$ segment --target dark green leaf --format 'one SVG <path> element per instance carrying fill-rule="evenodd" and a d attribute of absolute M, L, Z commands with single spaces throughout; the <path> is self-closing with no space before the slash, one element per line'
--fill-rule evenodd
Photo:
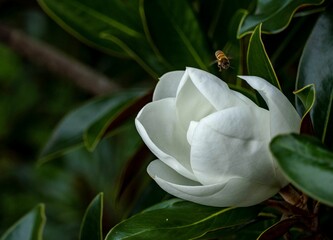
<path fill-rule="evenodd" d="M 305 6 L 312 5 L 318 5 L 324 2 L 324 0 L 286 0 L 282 1 L 270 0 L 258 0 L 256 8 L 254 13 L 248 15 L 245 19 L 241 26 L 238 34 L 240 38 L 243 36 L 252 32 L 258 24 L 263 23 L 262 31 L 268 33 L 276 33 L 281 31 L 286 28 L 289 24 L 295 12 L 299 9 Z"/>
<path fill-rule="evenodd" d="M 324 148 L 320 141 L 314 138 L 307 136 L 292 134 L 289 135 L 284 135 L 274 138 L 270 146 L 272 152 L 277 160 L 279 165 L 291 183 L 310 196 L 322 202 L 333 206 L 333 193 L 332 189 L 333 177 L 333 153 Z"/>
<path fill-rule="evenodd" d="M 199 237 L 210 231 L 220 228 L 235 227 L 235 226 L 244 224 L 255 218 L 262 207 L 260 206 L 256 206 L 244 208 L 218 208 L 205 206 L 177 199 L 173 199 L 159 204 L 148 209 L 143 212 L 128 219 L 115 226 L 107 235 L 106 240 L 125 239 L 151 239 L 168 240 L 176 238 L 179 239 L 191 239 Z"/>
<path fill-rule="evenodd" d="M 208 240 L 214 239 L 233 240 L 237 239 L 238 240 L 254 240 L 258 238 L 258 237 L 262 232 L 277 222 L 276 218 L 265 218 L 257 217 L 259 218 L 255 220 L 248 223 L 231 228 L 223 228 L 206 234 L 202 237 L 197 239 L 210 239 Z"/>
<path fill-rule="evenodd" d="M 146 19 L 147 29 L 149 32 L 152 40 L 163 57 L 173 69 L 183 69 L 187 66 L 196 67 L 206 70 L 211 61 L 212 54 L 209 50 L 204 33 L 201 29 L 191 7 L 187 1 L 172 0 L 166 1 L 159 0 L 155 1 L 141 1 L 144 2 L 144 12 Z"/>
<path fill-rule="evenodd" d="M 300 89 L 309 84 L 314 84 L 316 92 L 316 101 L 311 110 L 310 114 L 315 132 L 322 141 L 332 149 L 333 145 L 333 78 L 332 68 L 333 64 L 333 40 L 332 42 L 333 34 L 333 10 L 328 10 L 327 12 L 323 13 L 317 22 L 309 38 L 300 61 L 297 82 L 297 89 Z M 297 101 L 296 107 L 301 111 L 303 107 L 302 101 Z"/>
<path fill-rule="evenodd" d="M 144 95 L 142 91 L 136 91 L 132 92 L 127 90 L 127 93 L 123 93 L 128 97 L 133 99 L 125 99 L 125 101 L 120 103 L 119 105 L 115 105 L 113 109 L 105 114 L 105 115 L 98 119 L 87 128 L 84 134 L 84 139 L 87 149 L 92 150 L 95 148 L 103 136 L 110 133 L 112 131 L 127 120 L 136 115 L 145 104 L 152 100 L 152 93 L 151 91 Z"/>
<path fill-rule="evenodd" d="M 133 107 L 141 109 L 140 108 L 144 105 L 148 95 L 144 95 L 144 91 L 127 91 L 129 92 L 120 93 L 109 96 L 105 96 L 94 100 L 88 103 L 68 114 L 62 121 L 55 130 L 51 138 L 42 152 L 40 160 L 41 163 L 57 157 L 75 148 L 83 146 L 85 144 L 88 149 L 92 150 L 106 133 L 110 134 L 110 131 L 116 129 L 107 129 L 118 121 L 124 121 L 135 114 L 139 111 L 133 111 Z"/>
<path fill-rule="evenodd" d="M 38 0 L 39 3 L 46 13 L 47 13 L 60 25 L 70 33 L 82 41 L 88 44 L 98 48 L 108 53 L 128 56 L 132 58 L 146 70 L 150 74 L 155 77 L 166 71 L 166 67 L 152 47 L 146 37 L 139 9 L 139 0 L 134 0 L 129 3 L 125 1 L 119 0 L 108 1 L 98 0 L 93 1 L 87 0 Z"/>
<path fill-rule="evenodd" d="M 258 76 L 263 78 L 272 84 L 280 89 L 282 89 L 281 88 L 276 75 L 274 69 L 268 56 L 261 38 L 261 24 L 255 28 L 255 29 L 250 39 L 249 44 L 247 55 L 247 61 L 248 71 L 250 75 Z"/>
<path fill-rule="evenodd" d="M 316 97 L 315 88 L 314 84 L 310 84 L 301 89 L 294 92 L 294 93 L 299 99 L 302 103 L 303 105 L 303 109 L 300 114 L 301 114 L 302 118 L 301 127 L 301 132 L 304 133 L 309 133 L 309 134 L 313 132 L 311 120 L 309 114 L 309 113 L 313 106 L 315 102 Z"/>
<path fill-rule="evenodd" d="M 126 165 L 122 169 L 122 171 L 117 181 L 119 184 L 116 191 L 116 197 L 115 201 L 120 202 L 125 205 L 128 210 L 131 210 L 131 205 L 135 204 L 134 199 L 138 198 L 138 196 L 142 197 L 143 190 L 147 190 L 147 184 L 137 184 L 140 182 L 147 182 L 147 177 L 149 182 L 152 180 L 147 176 L 146 168 L 148 161 L 152 161 L 152 155 L 150 151 L 146 145 L 142 144 L 132 156 L 126 161 Z M 151 195 L 149 199 L 152 199 Z"/>
<path fill-rule="evenodd" d="M 88 207 L 85 213 L 82 224 L 81 225 L 80 235 L 79 239 L 82 240 L 101 240 L 103 239 L 102 234 L 102 225 L 103 203 L 103 193 L 99 193 L 93 200 Z"/>
<path fill-rule="evenodd" d="M 43 230 L 46 220 L 44 206 L 43 204 L 40 204 L 23 217 L 9 229 L 4 233 L 0 239 L 3 240 L 41 240 L 42 238 Z"/>
<path fill-rule="evenodd" d="M 295 217 L 291 218 L 287 218 L 280 221 L 276 223 L 261 233 L 257 240 L 266 240 L 277 239 L 278 237 L 282 237 L 284 234 L 288 232 L 290 228 L 294 226 L 295 224 L 300 222 L 300 219 Z"/>
<path fill-rule="evenodd" d="M 294 93 L 299 99 L 302 102 L 304 110 L 301 113 L 303 116 L 309 112 L 313 106 L 315 102 L 316 95 L 315 92 L 315 88 L 314 84 L 309 84 L 311 85 L 308 85 L 299 90 L 295 91 Z"/>

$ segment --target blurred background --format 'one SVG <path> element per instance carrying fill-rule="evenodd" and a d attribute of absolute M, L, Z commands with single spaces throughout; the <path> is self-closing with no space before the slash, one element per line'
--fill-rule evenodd
<path fill-rule="evenodd" d="M 98 72 L 119 88 L 134 87 L 140 88 L 154 84 L 154 80 L 131 59 L 110 57 L 83 44 L 63 30 L 42 11 L 35 0 L 0 0 L 0 144 L 0 234 L 36 205 L 41 202 L 46 204 L 47 223 L 45 230 L 45 239 L 77 239 L 79 228 L 84 212 L 92 198 L 99 192 L 105 192 L 106 196 L 105 205 L 105 224 L 108 228 L 118 222 L 129 213 L 130 206 L 126 209 L 121 209 L 127 204 L 119 204 L 111 203 L 113 189 L 121 175 L 119 168 L 133 153 L 140 141 L 132 126 L 105 141 L 92 153 L 82 150 L 78 150 L 64 157 L 40 166 L 36 164 L 39 154 L 58 122 L 69 112 L 88 100 L 104 92 L 89 87 L 83 88 L 69 77 L 59 72 L 55 73 L 52 69 L 40 63 L 39 56 L 35 54 L 27 57 L 25 50 L 29 51 L 31 40 L 36 51 L 51 48 L 62 53 L 64 58 L 70 58 L 83 63 L 83 67 Z M 21 44 L 20 48 L 15 47 L 15 35 Z M 109 156 L 116 160 L 111 163 Z M 126 144 L 126 149 L 121 147 Z M 114 91 L 111 85 L 110 91 Z"/>

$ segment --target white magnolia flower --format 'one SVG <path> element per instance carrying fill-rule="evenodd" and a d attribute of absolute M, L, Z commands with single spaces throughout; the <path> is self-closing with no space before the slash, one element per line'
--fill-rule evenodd
<path fill-rule="evenodd" d="M 269 198 L 275 194 L 288 183 L 282 175 L 269 151 L 269 141 L 278 134 L 294 132 L 299 132 L 300 118 L 293 106 L 279 90 L 263 79 L 255 76 L 239 76 L 252 87 L 257 90 L 267 103 L 268 110 L 259 107 L 247 97 L 228 88 L 227 84 L 212 74 L 195 68 L 187 68 L 186 71 L 176 71 L 167 73 L 161 77 L 156 87 L 153 97 L 153 101 L 145 106 L 139 113 L 135 121 L 137 129 L 143 140 L 158 159 L 150 163 L 147 169 L 150 176 L 167 192 L 177 197 L 204 205 L 223 207 L 228 206 L 248 206 L 257 204 Z"/>

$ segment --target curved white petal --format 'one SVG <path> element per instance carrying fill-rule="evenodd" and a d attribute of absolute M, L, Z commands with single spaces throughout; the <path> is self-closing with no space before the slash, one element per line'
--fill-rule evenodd
<path fill-rule="evenodd" d="M 279 191 L 280 189 L 257 183 L 245 178 L 233 178 L 229 179 L 224 182 L 210 185 L 201 185 L 193 181 L 191 181 L 181 176 L 159 160 L 150 163 L 147 169 L 150 176 L 156 181 L 159 186 L 167 192 L 177 197 L 200 204 L 218 207 L 231 207 L 229 206 L 244 207 L 254 205 L 259 203 L 271 197 Z"/>
<path fill-rule="evenodd" d="M 173 169 L 166 165 L 166 164 L 159 160 L 155 160 L 151 162 L 150 162 L 147 168 L 147 171 L 149 175 L 153 178 L 157 176 L 171 183 L 173 183 L 190 186 L 194 186 L 198 185 L 198 182 L 189 179 L 180 174 Z"/>
<path fill-rule="evenodd" d="M 179 86 L 176 98 L 176 102 L 177 116 L 181 125 L 184 129 L 188 128 L 191 121 L 197 121 L 206 116 L 216 111 L 214 107 L 201 93 L 198 89 L 193 83 L 187 70 L 184 75 Z"/>
<path fill-rule="evenodd" d="M 244 96 L 240 97 L 239 94 L 231 90 L 226 83 L 214 75 L 199 69 L 187 67 L 186 71 L 189 75 L 189 77 L 197 89 L 217 111 L 226 108 L 234 106 L 245 105 L 250 101 L 254 104 L 251 100 Z"/>
<path fill-rule="evenodd" d="M 246 96 L 239 92 L 232 90 L 231 90 L 233 93 L 235 95 L 248 105 L 248 106 L 253 107 L 257 107 L 259 106 Z"/>
<path fill-rule="evenodd" d="M 149 103 L 141 110 L 135 120 L 136 127 L 141 137 L 150 150 L 161 160 L 176 171 L 187 178 L 195 180 L 190 164 L 190 147 L 186 138 L 186 132 L 181 127 L 177 120 L 175 106 L 175 102 L 173 98 L 168 98 Z"/>
<path fill-rule="evenodd" d="M 270 133 L 272 138 L 279 134 L 295 132 L 299 132 L 301 119 L 296 110 L 286 97 L 281 91 L 265 80 L 259 77 L 253 76 L 238 76 L 245 80 L 252 88 L 256 89 L 266 102 L 268 106 L 270 114 Z M 275 174 L 280 180 L 284 185 L 287 185 L 287 181 L 281 172 L 276 162 L 274 161 L 275 170 Z"/>
<path fill-rule="evenodd" d="M 265 185 L 281 187 L 279 180 L 275 178 L 274 173 L 275 173 L 273 161 L 269 152 L 269 116 L 268 111 L 258 107 L 254 108 L 242 107 L 232 107 L 212 114 L 201 120 L 193 131 L 191 143 L 191 164 L 194 174 L 200 183 L 206 185 L 223 182 L 230 178 L 244 177 Z"/>
<path fill-rule="evenodd" d="M 159 81 L 156 86 L 154 92 L 153 97 L 153 101 L 156 101 L 164 98 L 175 97 L 177 92 L 178 87 L 183 75 L 184 75 L 185 71 L 173 71 L 167 73 L 160 77 Z"/>
<path fill-rule="evenodd" d="M 191 121 L 189 127 L 187 131 L 187 140 L 190 145 L 192 144 L 193 135 L 196 128 L 198 124 L 199 123 L 195 121 Z"/>
<path fill-rule="evenodd" d="M 271 138 L 279 134 L 295 132 L 299 132 L 301 119 L 296 110 L 290 102 L 282 92 L 271 84 L 265 80 L 259 77 L 253 76 L 238 76 L 245 80 L 252 88 L 256 89 L 266 102 L 268 106 L 271 117 Z"/>

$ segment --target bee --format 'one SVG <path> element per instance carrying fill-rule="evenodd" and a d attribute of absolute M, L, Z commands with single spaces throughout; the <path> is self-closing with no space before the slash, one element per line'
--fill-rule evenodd
<path fill-rule="evenodd" d="M 215 53 L 215 56 L 217 60 L 216 61 L 220 72 L 221 71 L 223 70 L 221 69 L 228 69 L 230 66 L 230 62 L 228 58 L 224 53 L 223 51 L 219 50 L 218 49 Z"/>

